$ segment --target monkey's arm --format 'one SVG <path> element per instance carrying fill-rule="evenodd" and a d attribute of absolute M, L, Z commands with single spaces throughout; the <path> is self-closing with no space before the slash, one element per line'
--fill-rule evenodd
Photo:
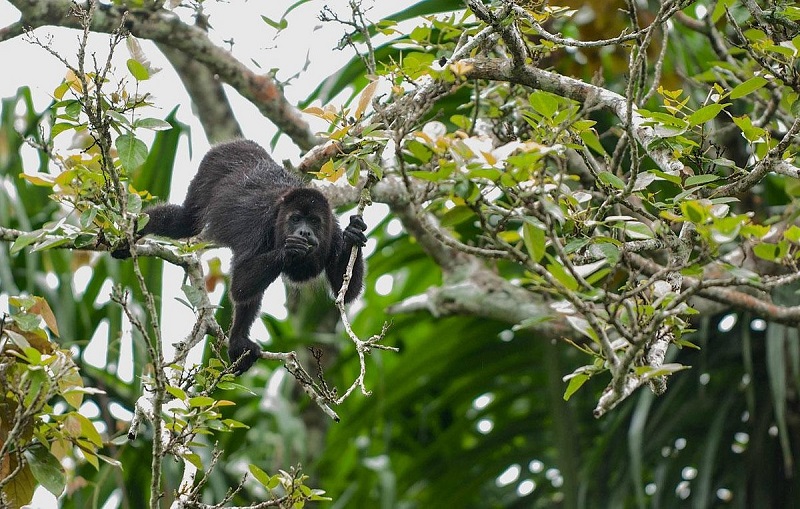
<path fill-rule="evenodd" d="M 350 281 L 345 296 L 345 302 L 348 303 L 356 298 L 361 292 L 363 284 L 364 268 L 362 252 L 362 248 L 365 244 L 367 239 L 363 232 L 366 230 L 367 226 L 360 215 L 354 215 L 350 217 L 350 222 L 343 232 L 341 248 L 335 256 L 333 256 L 326 267 L 326 274 L 334 294 L 338 294 L 342 286 L 344 277 L 350 258 L 352 247 L 357 245 L 357 256 Z"/>
<path fill-rule="evenodd" d="M 200 233 L 202 225 L 197 218 L 197 212 L 185 206 L 167 203 L 149 207 L 144 211 L 150 217 L 144 227 L 134 233 L 136 242 L 143 237 L 152 234 L 163 236 L 175 239 L 189 238 Z M 126 259 L 131 256 L 129 243 L 125 240 L 111 251 L 112 257 L 119 259 Z"/>

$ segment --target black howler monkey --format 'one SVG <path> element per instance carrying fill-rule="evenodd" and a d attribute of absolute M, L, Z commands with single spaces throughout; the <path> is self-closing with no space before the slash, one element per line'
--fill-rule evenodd
<path fill-rule="evenodd" d="M 366 242 L 366 225 L 360 215 L 351 216 L 349 225 L 342 232 L 325 196 L 317 190 L 305 186 L 298 176 L 292 174 L 276 163 L 262 147 L 252 141 L 239 139 L 213 147 L 201 161 L 198 172 L 191 182 L 183 205 L 163 204 L 146 208 L 150 220 L 137 235 L 154 234 L 178 239 L 194 236 L 203 231 L 203 237 L 231 249 L 233 253 L 230 296 L 234 304 L 233 322 L 229 336 L 229 357 L 232 363 L 238 360 L 237 373 L 248 370 L 258 358 L 261 348 L 249 338 L 249 331 L 258 314 L 264 290 L 281 274 L 294 282 L 302 282 L 314 278 L 324 271 L 334 293 L 341 289 L 352 246 L 358 246 L 358 254 L 344 302 L 352 301 L 361 291 L 364 271 L 361 248 Z"/>

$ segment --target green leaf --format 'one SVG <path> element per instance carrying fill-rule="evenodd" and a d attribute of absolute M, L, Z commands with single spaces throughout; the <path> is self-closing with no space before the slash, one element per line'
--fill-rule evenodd
<path fill-rule="evenodd" d="M 685 182 L 685 187 L 690 187 L 707 183 L 715 181 L 721 177 L 711 174 L 703 174 L 701 175 L 694 175 L 687 178 Z"/>
<path fill-rule="evenodd" d="M 167 384 L 166 388 L 167 392 L 177 399 L 181 400 L 185 400 L 187 397 L 186 392 L 179 388 Z"/>
<path fill-rule="evenodd" d="M 765 78 L 760 76 L 756 76 L 737 86 L 731 91 L 730 96 L 731 99 L 737 99 L 745 96 L 765 86 L 769 81 Z"/>
<path fill-rule="evenodd" d="M 402 62 L 402 69 L 408 74 L 411 79 L 415 79 L 425 74 L 429 74 L 431 70 L 431 66 L 436 58 L 435 55 L 429 53 L 415 52 L 411 52 L 404 55 Z"/>
<path fill-rule="evenodd" d="M 280 19 L 279 21 L 275 21 L 271 19 L 266 16 L 262 15 L 261 17 L 263 21 L 273 28 L 277 30 L 282 30 L 288 27 L 288 21 L 284 18 Z"/>
<path fill-rule="evenodd" d="M 441 225 L 447 227 L 453 226 L 461 223 L 475 217 L 474 211 L 468 207 L 464 206 L 456 206 L 446 212 L 441 219 Z"/>
<path fill-rule="evenodd" d="M 523 239 L 527 250 L 533 262 L 537 263 L 544 257 L 546 246 L 546 241 L 544 229 L 527 222 L 523 224 Z"/>
<path fill-rule="evenodd" d="M 610 186 L 621 190 L 625 188 L 625 182 L 615 175 L 607 171 L 603 171 L 598 174 L 598 179 L 603 183 Z"/>
<path fill-rule="evenodd" d="M 552 263 L 547 265 L 547 271 L 568 290 L 576 290 L 578 287 L 578 283 L 572 275 L 559 263 Z"/>
<path fill-rule="evenodd" d="M 745 137 L 748 141 L 755 142 L 763 140 L 766 136 L 766 130 L 762 128 L 753 125 L 751 119 L 746 115 L 739 117 L 733 117 L 732 119 L 737 126 L 741 129 Z"/>
<path fill-rule="evenodd" d="M 552 118 L 557 112 L 559 103 L 557 98 L 552 94 L 542 91 L 535 91 L 529 95 L 529 104 L 531 105 L 532 109 L 546 118 Z"/>
<path fill-rule="evenodd" d="M 585 374 L 577 374 L 570 379 L 567 387 L 562 398 L 567 402 L 573 394 L 591 377 Z"/>
<path fill-rule="evenodd" d="M 780 258 L 779 253 L 779 247 L 777 244 L 767 243 L 763 243 L 753 246 L 753 253 L 760 258 L 769 261 L 775 261 Z"/>
<path fill-rule="evenodd" d="M 713 23 L 716 24 L 735 3 L 738 0 L 721 0 L 716 3 L 714 10 L 711 17 Z"/>
<path fill-rule="evenodd" d="M 31 244 L 37 240 L 42 236 L 44 232 L 39 230 L 31 232 L 22 234 L 15 240 L 10 249 L 10 254 L 14 255 L 21 251 L 22 249 Z"/>
<path fill-rule="evenodd" d="M 128 195 L 127 209 L 130 213 L 135 215 L 142 211 L 142 199 L 140 195 L 131 191 Z"/>
<path fill-rule="evenodd" d="M 2 487 L 2 494 L 13 509 L 27 505 L 32 499 L 37 483 L 29 465 L 23 462 L 22 466 L 12 478 Z M 13 471 L 17 468 L 18 462 L 11 454 L 8 461 L 8 471 Z"/>
<path fill-rule="evenodd" d="M 138 81 L 144 81 L 149 79 L 150 75 L 149 71 L 142 63 L 132 58 L 127 60 L 127 66 L 132 76 Z"/>
<path fill-rule="evenodd" d="M 69 118 L 76 119 L 79 117 L 81 110 L 81 103 L 76 100 L 72 100 L 66 102 L 64 109 L 65 115 L 67 115 Z"/>
<path fill-rule="evenodd" d="M 704 223 L 707 217 L 707 210 L 701 205 L 695 201 L 681 203 L 681 208 L 683 215 L 689 219 L 692 223 L 699 224 Z"/>
<path fill-rule="evenodd" d="M 592 129 L 588 129 L 580 132 L 580 136 L 585 145 L 597 153 L 601 155 L 605 155 L 607 154 L 599 139 L 596 132 Z"/>
<path fill-rule="evenodd" d="M 123 167 L 130 172 L 134 170 L 143 164 L 147 158 L 147 147 L 145 143 L 131 134 L 123 134 L 118 137 L 115 144 L 119 157 Z"/>
<path fill-rule="evenodd" d="M 271 489 L 273 489 L 269 487 L 273 484 L 274 479 L 269 475 L 257 466 L 253 464 L 249 464 L 249 471 L 260 484 Z"/>
<path fill-rule="evenodd" d="M 198 470 L 202 471 L 206 470 L 199 455 L 195 453 L 187 453 L 182 455 L 183 458 L 198 469 Z"/>
<path fill-rule="evenodd" d="M 784 238 L 796 244 L 800 243 L 800 228 L 796 225 L 791 225 L 784 233 Z"/>
<path fill-rule="evenodd" d="M 417 159 L 423 163 L 426 163 L 430 161 L 434 154 L 434 152 L 426 145 L 419 141 L 415 140 L 411 140 L 406 143 L 405 148 Z"/>
<path fill-rule="evenodd" d="M 204 407 L 213 405 L 216 401 L 212 398 L 207 396 L 197 396 L 195 397 L 189 398 L 188 402 L 190 407 Z"/>
<path fill-rule="evenodd" d="M 133 125 L 134 127 L 139 128 L 149 129 L 155 131 L 159 131 L 171 129 L 172 125 L 167 121 L 155 118 L 144 118 L 135 121 Z"/>
<path fill-rule="evenodd" d="M 102 438 L 91 421 L 86 417 L 74 411 L 68 414 L 68 418 L 72 419 L 78 422 L 80 427 L 80 436 L 87 439 L 94 445 L 98 447 L 102 447 Z"/>
<path fill-rule="evenodd" d="M 183 292 L 186 296 L 193 307 L 193 308 L 197 309 L 201 305 L 204 294 L 203 292 L 189 285 L 183 285 L 181 288 Z"/>
<path fill-rule="evenodd" d="M 31 469 L 31 471 L 36 481 L 56 497 L 60 496 L 64 491 L 66 484 L 65 470 L 57 458 L 42 444 L 37 443 L 30 446 L 25 452 L 25 457 Z"/>
<path fill-rule="evenodd" d="M 55 138 L 59 134 L 68 130 L 73 129 L 77 126 L 76 125 L 69 123 L 64 122 L 60 122 L 53 125 L 51 129 L 51 139 Z"/>
<path fill-rule="evenodd" d="M 725 105 L 719 103 L 715 103 L 702 107 L 690 115 L 687 120 L 691 126 L 693 126 L 701 124 L 711 120 L 717 116 L 721 112 Z"/>
<path fill-rule="evenodd" d="M 599 249 L 603 254 L 609 266 L 613 267 L 617 264 L 621 256 L 619 248 L 615 245 L 611 243 L 604 242 L 596 244 L 597 249 Z"/>

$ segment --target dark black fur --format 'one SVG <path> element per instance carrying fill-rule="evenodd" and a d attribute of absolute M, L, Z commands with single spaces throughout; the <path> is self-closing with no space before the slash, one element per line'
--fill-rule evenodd
<path fill-rule="evenodd" d="M 249 337 L 249 331 L 259 312 L 263 292 L 281 273 L 296 283 L 306 281 L 324 272 L 334 293 L 339 292 L 353 245 L 358 245 L 358 256 L 345 297 L 346 302 L 353 300 L 361 291 L 364 272 L 361 249 L 366 241 L 363 231 L 367 228 L 360 216 L 351 216 L 350 223 L 342 232 L 326 198 L 317 190 L 304 186 L 301 180 L 276 163 L 262 147 L 249 140 L 236 140 L 213 147 L 201 161 L 198 172 L 191 182 L 184 203 L 156 205 L 145 210 L 150 219 L 139 235 L 155 234 L 173 238 L 185 238 L 204 232 L 204 237 L 231 249 L 233 254 L 230 296 L 234 304 L 234 314 L 229 343 L 229 356 L 232 362 L 238 361 L 237 372 L 245 372 L 256 361 L 261 350 Z"/>

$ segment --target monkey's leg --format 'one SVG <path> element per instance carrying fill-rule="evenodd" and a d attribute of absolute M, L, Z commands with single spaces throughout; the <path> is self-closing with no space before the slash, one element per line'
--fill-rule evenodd
<path fill-rule="evenodd" d="M 235 302 L 233 322 L 229 336 L 228 354 L 231 363 L 236 363 L 236 374 L 240 374 L 248 370 L 260 357 L 261 348 L 249 338 L 249 331 L 259 313 L 263 291 L 244 301 Z"/>

